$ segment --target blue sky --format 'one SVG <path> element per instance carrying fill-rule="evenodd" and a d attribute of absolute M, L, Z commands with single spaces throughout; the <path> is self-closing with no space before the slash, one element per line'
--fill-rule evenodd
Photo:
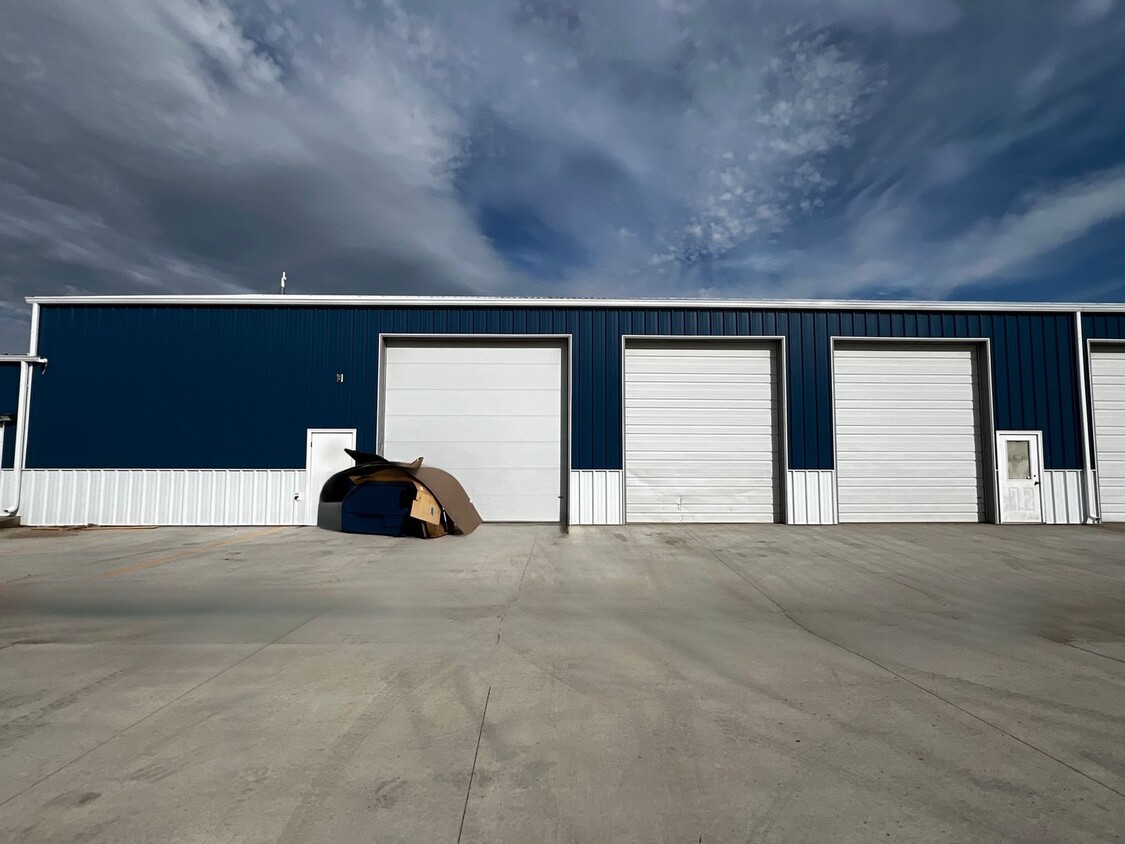
<path fill-rule="evenodd" d="M 293 292 L 1085 300 L 1125 300 L 1125 4 L 1111 0 L 971 3 L 952 0 L 505 0 L 458 3 L 429 0 L 106 0 L 100 3 L 0 3 L 0 327 L 0 351 L 24 349 L 27 294 L 272 292 L 283 268 Z"/>

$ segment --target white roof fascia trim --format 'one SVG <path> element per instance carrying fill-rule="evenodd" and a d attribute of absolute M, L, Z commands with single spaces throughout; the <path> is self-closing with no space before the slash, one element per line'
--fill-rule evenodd
<path fill-rule="evenodd" d="M 230 294 L 224 295 L 92 296 L 57 296 L 27 297 L 26 302 L 35 305 L 77 305 L 294 306 L 439 307 L 635 308 L 648 309 L 685 308 L 738 309 L 848 310 L 903 310 L 1072 312 L 1079 311 L 1125 312 L 1125 303 L 1001 302 L 805 299 L 783 300 L 754 299 L 628 299 L 436 296 L 254 294 Z"/>

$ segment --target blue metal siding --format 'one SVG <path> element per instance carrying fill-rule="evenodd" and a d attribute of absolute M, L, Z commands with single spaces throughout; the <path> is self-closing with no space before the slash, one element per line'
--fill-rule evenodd
<path fill-rule="evenodd" d="M 51 360 L 48 373 L 36 376 L 28 464 L 35 467 L 236 468 L 299 468 L 304 466 L 304 432 L 307 427 L 356 427 L 360 449 L 374 448 L 379 333 L 573 334 L 572 389 L 572 463 L 575 468 L 621 468 L 621 335 L 785 336 L 787 349 L 789 466 L 796 469 L 832 469 L 830 337 L 991 338 L 996 425 L 1001 429 L 1043 429 L 1046 468 L 1081 467 L 1073 317 L 1068 314 L 777 310 L 662 308 L 655 304 L 638 308 L 432 307 L 413 308 L 270 306 L 42 306 L 39 352 Z"/>
<path fill-rule="evenodd" d="M 373 448 L 373 424 L 369 424 L 375 401 L 376 337 L 368 332 L 369 314 L 341 309 L 267 309 L 168 307 L 74 308 L 41 308 L 40 353 L 49 359 L 48 372 L 35 378 L 28 457 L 29 466 L 72 468 L 303 468 L 306 427 L 358 427 L 358 447 Z M 336 372 L 345 374 L 344 384 L 336 384 Z"/>
<path fill-rule="evenodd" d="M 1083 314 L 1083 331 L 1087 339 L 1116 340 L 1125 339 L 1125 314 Z"/>
<path fill-rule="evenodd" d="M 14 419 L 18 405 L 18 389 L 20 373 L 20 364 L 4 363 L 0 365 L 0 414 L 10 415 Z M 13 468 L 14 461 L 15 422 L 5 425 L 2 447 L 2 460 L 0 468 Z"/>

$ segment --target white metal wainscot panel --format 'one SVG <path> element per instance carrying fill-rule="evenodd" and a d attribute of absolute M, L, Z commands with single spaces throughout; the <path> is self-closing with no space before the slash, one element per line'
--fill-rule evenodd
<path fill-rule="evenodd" d="M 977 522 L 983 518 L 984 502 L 980 395 L 976 349 L 970 345 L 871 343 L 837 343 L 833 356 L 839 522 Z"/>
<path fill-rule="evenodd" d="M 20 513 L 22 523 L 29 526 L 94 525 L 120 526 L 139 525 L 232 526 L 241 525 L 302 525 L 305 503 L 298 498 L 306 483 L 303 470 L 165 470 L 143 469 L 37 469 L 24 471 L 24 488 Z"/>
<path fill-rule="evenodd" d="M 460 481 L 485 521 L 559 522 L 563 475 L 564 352 L 562 343 L 477 340 L 386 340 L 383 407 L 383 455 L 396 461 L 423 457 L 426 463 L 450 472 Z"/>
<path fill-rule="evenodd" d="M 1081 470 L 1044 470 L 1043 475 L 1042 492 L 1043 500 L 1044 524 L 1083 524 L 1086 518 L 1086 509 L 1083 486 L 1083 474 Z"/>
<path fill-rule="evenodd" d="M 571 525 L 622 525 L 621 508 L 622 495 L 620 470 L 570 470 L 570 515 Z"/>
<path fill-rule="evenodd" d="M 1102 520 L 1108 522 L 1125 522 L 1125 345 L 1092 348 L 1090 356 L 1090 370 L 1097 472 Z"/>
<path fill-rule="evenodd" d="M 624 353 L 626 513 L 628 522 L 768 523 L 780 520 L 777 350 L 774 344 L 702 341 L 627 341 Z"/>

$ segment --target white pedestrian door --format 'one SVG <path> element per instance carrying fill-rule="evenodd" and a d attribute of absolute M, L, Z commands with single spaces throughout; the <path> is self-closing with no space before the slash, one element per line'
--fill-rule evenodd
<path fill-rule="evenodd" d="M 1000 514 L 1002 523 L 1042 523 L 1043 519 L 1041 476 L 1041 436 L 1039 432 L 998 433 L 997 440 L 998 465 L 1000 477 Z"/>
<path fill-rule="evenodd" d="M 356 429 L 310 429 L 307 431 L 306 458 L 305 525 L 316 525 L 319 498 L 322 487 L 331 476 L 355 465 L 354 460 L 345 453 L 345 448 L 355 449 L 356 440 Z"/>

